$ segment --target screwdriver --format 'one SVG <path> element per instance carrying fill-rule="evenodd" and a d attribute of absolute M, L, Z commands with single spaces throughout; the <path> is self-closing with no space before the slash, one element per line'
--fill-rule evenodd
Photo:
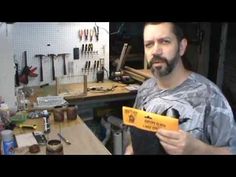
<path fill-rule="evenodd" d="M 66 144 L 70 145 L 71 144 L 69 140 L 64 137 L 59 133 L 57 134 Z"/>

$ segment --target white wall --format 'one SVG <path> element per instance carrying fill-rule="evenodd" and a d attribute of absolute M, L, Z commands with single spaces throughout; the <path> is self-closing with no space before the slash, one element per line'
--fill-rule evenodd
<path fill-rule="evenodd" d="M 84 40 L 80 41 L 78 33 L 79 29 L 91 29 L 95 26 L 95 22 L 85 22 L 72 23 L 68 22 L 38 23 L 30 22 L 32 23 L 14 23 L 13 34 L 13 47 L 15 59 L 18 61 L 20 71 L 24 67 L 23 58 L 23 52 L 27 51 L 28 66 L 38 67 L 37 71 L 38 77 L 34 78 L 29 76 L 29 81 L 28 86 L 35 86 L 40 85 L 40 75 L 39 66 L 40 68 L 39 58 L 35 58 L 35 54 L 42 54 L 47 55 L 51 53 L 55 54 L 66 53 L 71 53 L 66 59 L 68 61 L 74 61 L 74 75 L 82 74 L 82 69 L 85 65 L 85 61 L 91 61 L 91 68 L 94 61 L 99 59 L 103 55 L 102 46 L 105 46 L 105 68 L 109 71 L 109 22 L 96 22 L 99 27 L 99 41 L 96 41 L 94 36 L 92 42 Z M 94 55 L 93 58 L 81 58 L 81 54 L 79 60 L 73 60 L 73 48 L 78 46 L 80 50 L 83 43 L 84 44 L 88 44 L 89 43 L 93 43 L 93 50 L 98 51 L 98 55 Z M 52 80 L 52 67 L 51 61 L 48 57 L 43 59 L 43 75 L 44 79 L 43 83 L 55 84 L 55 81 Z M 55 67 L 55 73 L 56 77 L 63 76 L 63 61 L 61 56 L 54 61 Z M 88 76 L 88 80 L 93 82 L 94 78 L 91 72 Z M 68 71 L 68 62 L 67 65 L 67 73 Z M 47 46 L 48 43 L 51 46 Z"/>
<path fill-rule="evenodd" d="M 15 100 L 16 102 L 15 93 L 15 80 L 14 82 L 15 72 L 13 59 L 12 40 L 12 25 L 7 24 L 2 22 L 0 22 L 0 96 L 2 96 L 4 100 L 8 105 L 10 108 L 15 107 Z"/>

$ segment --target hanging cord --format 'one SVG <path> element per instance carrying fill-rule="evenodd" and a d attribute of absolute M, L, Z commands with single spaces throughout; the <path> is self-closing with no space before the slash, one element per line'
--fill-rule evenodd
<path fill-rule="evenodd" d="M 95 21 L 95 27 L 99 27 L 99 28 L 104 30 L 105 32 L 109 34 L 109 31 L 104 28 L 97 25 Z"/>
<path fill-rule="evenodd" d="M 110 34 L 111 35 L 120 34 L 125 24 L 126 23 L 122 23 L 119 27 L 117 31 Z"/>

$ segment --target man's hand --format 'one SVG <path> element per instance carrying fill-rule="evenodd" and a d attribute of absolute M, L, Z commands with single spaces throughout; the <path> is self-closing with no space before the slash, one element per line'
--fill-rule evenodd
<path fill-rule="evenodd" d="M 208 145 L 197 139 L 188 133 L 183 131 L 183 130 L 176 131 L 172 131 L 163 129 L 159 129 L 156 134 L 159 139 L 161 144 L 168 154 L 174 154 L 172 155 L 183 154 L 230 154 L 229 148 L 225 147 L 215 147 Z"/>
<path fill-rule="evenodd" d="M 132 144 L 131 144 L 127 146 L 125 151 L 124 155 L 133 155 L 133 149 Z"/>

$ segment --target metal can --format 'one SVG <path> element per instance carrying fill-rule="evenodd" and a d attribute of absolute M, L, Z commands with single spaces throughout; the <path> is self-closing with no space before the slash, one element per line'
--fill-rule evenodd
<path fill-rule="evenodd" d="M 50 140 L 49 140 L 46 146 L 46 155 L 61 155 L 65 154 L 63 152 L 63 146 L 60 140 L 54 139 Z"/>

